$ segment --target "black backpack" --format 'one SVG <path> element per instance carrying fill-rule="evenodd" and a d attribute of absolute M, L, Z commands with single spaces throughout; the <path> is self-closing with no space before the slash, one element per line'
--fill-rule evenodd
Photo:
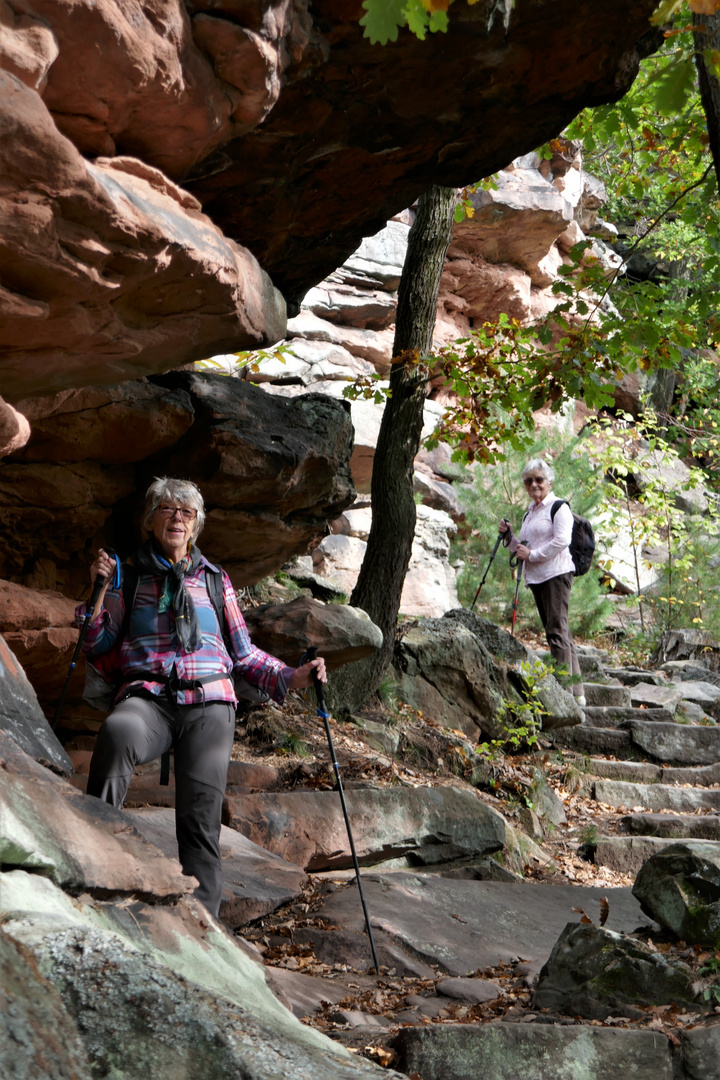
<path fill-rule="evenodd" d="M 570 507 L 573 518 L 573 526 L 569 551 L 575 567 L 575 576 L 579 577 L 587 573 L 591 566 L 596 545 L 593 527 L 587 519 L 573 512 Z M 550 514 L 552 522 L 561 504 L 569 505 L 568 500 L 558 499 L 553 503 Z"/>

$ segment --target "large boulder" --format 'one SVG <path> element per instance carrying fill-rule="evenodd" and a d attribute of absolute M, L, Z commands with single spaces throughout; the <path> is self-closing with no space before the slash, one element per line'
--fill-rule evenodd
<path fill-rule="evenodd" d="M 502 849 L 506 837 L 503 817 L 470 792 L 452 788 L 368 789 L 346 790 L 345 796 L 358 859 L 363 864 L 373 864 L 406 855 L 418 863 L 445 862 L 460 858 L 478 858 Z M 223 820 L 256 843 L 311 872 L 353 865 L 339 794 L 327 791 L 294 791 L 251 795 L 226 796 Z"/>
<path fill-rule="evenodd" d="M 118 1080 L 136 1080 L 140 1077 L 182 1076 L 200 1080 L 235 1077 L 256 1080 L 287 1076 L 289 1067 L 296 1080 L 362 1080 L 376 1075 L 376 1068 L 295 1019 L 270 990 L 257 957 L 223 929 L 198 902 L 189 899 L 176 904 L 152 905 L 134 897 L 130 904 L 85 895 L 73 899 L 48 880 L 19 870 L 4 870 L 0 884 L 3 915 L 2 941 L 9 937 L 17 949 L 9 985 L 29 985 L 38 991 L 38 997 L 14 996 L 10 1045 L 2 1038 L 4 1025 L 0 1019 L 0 1067 L 3 1076 L 67 1080 L 111 1075 Z M 67 1040 L 66 1047 L 48 1069 L 44 1065 L 57 1039 Z M 42 1053 L 31 1059 L 29 1072 L 17 1072 L 36 1046 Z M 39 1022 L 49 1026 L 33 1032 L 31 1025 Z"/>
<path fill-rule="evenodd" d="M 720 946 L 720 848 L 716 845 L 696 842 L 691 846 L 681 843 L 673 844 L 649 858 L 638 873 L 633 892 L 647 914 L 686 942 Z"/>
<path fill-rule="evenodd" d="M 404 628 L 396 647 L 394 668 L 402 698 L 446 726 L 458 729 L 475 738 L 481 733 L 487 738 L 501 738 L 512 722 L 512 712 L 523 706 L 532 684 L 543 710 L 542 727 L 546 730 L 582 723 L 582 713 L 571 694 L 564 690 L 552 675 L 546 673 L 537 681 L 531 674 L 534 658 L 522 643 L 487 620 L 460 608 L 446 613 L 442 619 L 427 619 Z"/>
<path fill-rule="evenodd" d="M 697 996 L 693 989 L 694 973 L 687 964 L 672 960 L 638 940 L 591 924 L 574 922 L 567 924 L 554 946 L 551 955 L 541 971 L 533 999 L 533 1007 L 601 1020 L 611 1015 L 644 1019 L 643 1007 L 670 1004 L 698 1008 Z"/>
<path fill-rule="evenodd" d="M 307 596 L 301 596 L 285 605 L 268 604 L 245 610 L 243 614 L 253 643 L 292 666 L 298 666 L 301 652 L 314 645 L 325 659 L 329 671 L 370 655 L 382 645 L 382 633 L 362 610 L 345 605 L 325 603 Z"/>

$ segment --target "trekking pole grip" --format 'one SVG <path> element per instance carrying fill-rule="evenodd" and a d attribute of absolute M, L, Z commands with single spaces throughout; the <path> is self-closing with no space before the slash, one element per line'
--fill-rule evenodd
<path fill-rule="evenodd" d="M 323 685 L 320 679 L 316 668 L 313 668 L 312 675 L 313 684 L 320 709 L 326 714 L 327 710 Z M 308 662 L 317 659 L 318 654 L 318 650 L 316 646 L 308 646 L 305 653 L 305 657 Z"/>

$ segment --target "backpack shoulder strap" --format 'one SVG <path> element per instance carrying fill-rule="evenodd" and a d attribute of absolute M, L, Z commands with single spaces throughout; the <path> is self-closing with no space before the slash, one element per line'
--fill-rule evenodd
<path fill-rule="evenodd" d="M 554 518 L 560 507 L 564 504 L 569 506 L 570 505 L 568 501 L 563 499 L 559 499 L 554 501 L 550 513 L 551 521 L 554 521 Z"/>
<path fill-rule="evenodd" d="M 224 606 L 223 587 L 223 576 L 221 566 L 213 569 L 207 566 L 205 568 L 205 576 L 207 591 L 216 614 L 223 638 L 227 643 L 227 629 Z"/>
<path fill-rule="evenodd" d="M 132 611 L 135 602 L 139 581 L 139 573 L 136 567 L 130 562 L 124 562 L 122 569 L 122 584 L 121 588 L 124 604 L 124 610 L 123 621 L 118 636 L 118 640 L 122 640 L 127 632 Z"/>

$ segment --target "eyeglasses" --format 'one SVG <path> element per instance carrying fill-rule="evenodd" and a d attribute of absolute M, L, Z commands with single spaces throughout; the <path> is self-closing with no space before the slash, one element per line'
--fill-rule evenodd
<path fill-rule="evenodd" d="M 541 486 L 545 483 L 548 482 L 546 477 L 528 477 L 530 476 L 524 478 L 524 483 L 526 486 L 530 486 L 535 483 Z"/>
<path fill-rule="evenodd" d="M 158 513 L 164 518 L 173 518 L 177 513 L 183 522 L 187 522 L 194 521 L 197 516 L 197 510 L 193 508 L 171 506 L 167 505 L 160 505 L 157 509 Z"/>

